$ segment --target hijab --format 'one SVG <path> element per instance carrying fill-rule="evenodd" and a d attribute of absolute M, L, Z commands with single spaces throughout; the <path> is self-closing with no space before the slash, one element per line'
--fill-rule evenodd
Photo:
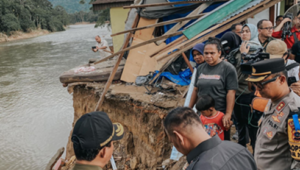
<path fill-rule="evenodd" d="M 201 43 L 197 44 L 192 48 L 190 56 L 190 61 L 194 62 L 196 63 L 196 67 L 200 66 L 195 62 L 194 58 L 193 53 L 194 49 L 195 50 L 199 52 L 203 55 L 204 55 L 204 48 L 205 44 L 204 43 Z"/>
<path fill-rule="evenodd" d="M 246 24 L 244 25 L 243 25 L 242 29 L 247 26 L 249 28 L 251 35 L 248 45 L 250 46 L 250 52 L 255 51 L 259 48 L 261 48 L 262 47 L 260 41 L 259 43 L 258 34 L 259 34 L 258 31 L 257 27 L 255 25 L 251 24 Z"/>

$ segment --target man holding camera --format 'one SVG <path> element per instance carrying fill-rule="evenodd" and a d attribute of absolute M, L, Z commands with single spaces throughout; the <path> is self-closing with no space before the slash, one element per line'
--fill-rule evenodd
<path fill-rule="evenodd" d="M 290 149 L 289 143 L 293 147 L 300 147 L 300 141 L 296 139 L 295 127 L 289 119 L 294 115 L 299 115 L 300 100 L 297 99 L 297 95 L 291 90 L 289 89 L 287 81 L 287 73 L 284 59 L 280 58 L 274 58 L 276 59 L 263 60 L 252 65 L 252 75 L 246 80 L 252 83 L 257 90 L 258 90 L 262 97 L 270 99 L 261 118 L 258 123 L 259 128 L 258 130 L 254 156 L 258 170 L 287 170 L 294 169 L 299 163 L 295 160 L 300 160 L 298 156 L 300 156 Z M 294 120 L 299 123 L 298 119 Z"/>
<path fill-rule="evenodd" d="M 298 15 L 294 17 L 294 24 L 296 25 L 289 30 L 288 31 L 292 34 L 287 34 L 284 39 L 284 40 L 287 45 L 288 49 L 291 49 L 294 43 L 298 42 L 300 38 L 300 11 L 296 14 Z M 276 38 L 282 38 L 282 34 L 286 31 L 284 31 L 284 26 L 286 26 L 292 22 L 292 19 L 289 17 L 284 17 L 284 18 L 280 24 L 275 28 L 273 33 L 272 36 Z"/>
<path fill-rule="evenodd" d="M 96 52 L 99 51 L 101 58 L 103 58 L 107 57 L 111 55 L 111 51 L 109 47 L 108 43 L 105 39 L 101 39 L 99 35 L 98 35 L 95 37 L 96 43 L 97 41 L 96 46 L 92 47 L 92 51 Z"/>

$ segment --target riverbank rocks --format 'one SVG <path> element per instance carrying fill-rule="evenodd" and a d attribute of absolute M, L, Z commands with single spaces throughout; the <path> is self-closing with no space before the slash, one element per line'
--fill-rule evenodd
<path fill-rule="evenodd" d="M 183 106 L 184 100 L 180 94 L 168 94 L 160 93 L 157 95 L 147 95 L 145 87 L 129 86 L 120 83 L 112 85 L 107 95 L 100 111 L 103 111 L 107 113 L 112 121 L 121 123 L 124 127 L 126 133 L 122 140 L 113 142 L 115 149 L 113 155 L 116 161 L 118 169 L 143 169 L 147 170 L 152 169 L 162 169 L 162 162 L 170 157 L 172 145 L 168 140 L 163 127 L 162 120 L 171 109 L 179 106 Z M 104 86 L 104 83 L 88 83 L 86 84 L 79 84 L 69 85 L 68 89 L 72 92 L 73 96 L 74 118 L 73 126 L 78 119 L 85 114 L 94 111 Z M 72 143 L 69 136 L 66 152 L 66 160 L 70 159 L 74 154 Z M 108 165 L 103 169 L 110 169 L 112 165 Z M 71 130 L 70 135 L 71 137 L 72 132 Z"/>

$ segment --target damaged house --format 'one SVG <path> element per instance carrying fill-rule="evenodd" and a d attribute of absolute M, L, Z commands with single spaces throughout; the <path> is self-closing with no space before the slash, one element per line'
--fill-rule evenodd
<path fill-rule="evenodd" d="M 67 71 L 60 76 L 60 80 L 73 96 L 74 116 L 74 124 L 82 115 L 96 110 L 106 112 L 113 122 L 120 122 L 126 130 L 126 136 L 120 141 L 115 143 L 115 151 L 113 155 L 118 169 L 172 169 L 181 169 L 185 163 L 183 158 L 174 163 L 163 161 L 170 158 L 172 147 L 163 129 L 162 121 L 169 110 L 179 106 L 184 106 L 187 94 L 193 70 L 193 65 L 190 61 L 190 49 L 198 43 L 204 42 L 210 37 L 219 37 L 230 28 L 232 24 L 244 22 L 254 22 L 257 14 L 268 12 L 274 17 L 280 13 L 275 9 L 279 9 L 278 4 L 282 0 L 197 0 L 193 1 L 181 0 L 98 0 L 93 3 L 93 10 L 110 8 L 111 14 L 112 35 L 114 46 L 114 54 L 98 61 L 91 61 L 85 65 Z M 66 163 L 61 169 L 71 169 L 74 154 L 70 137 L 66 149 Z M 111 165 L 107 165 L 106 169 L 112 169 Z"/>

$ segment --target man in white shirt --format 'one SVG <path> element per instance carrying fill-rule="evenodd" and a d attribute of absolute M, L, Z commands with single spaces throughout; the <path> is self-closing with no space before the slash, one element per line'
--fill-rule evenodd
<path fill-rule="evenodd" d="M 94 48 L 93 46 L 92 51 L 97 52 L 97 50 L 100 54 L 100 57 L 103 58 L 107 57 L 111 55 L 111 51 L 109 47 L 108 43 L 105 39 L 101 39 L 99 35 L 98 34 L 95 38 L 96 42 L 97 42 L 95 47 L 97 48 Z"/>

